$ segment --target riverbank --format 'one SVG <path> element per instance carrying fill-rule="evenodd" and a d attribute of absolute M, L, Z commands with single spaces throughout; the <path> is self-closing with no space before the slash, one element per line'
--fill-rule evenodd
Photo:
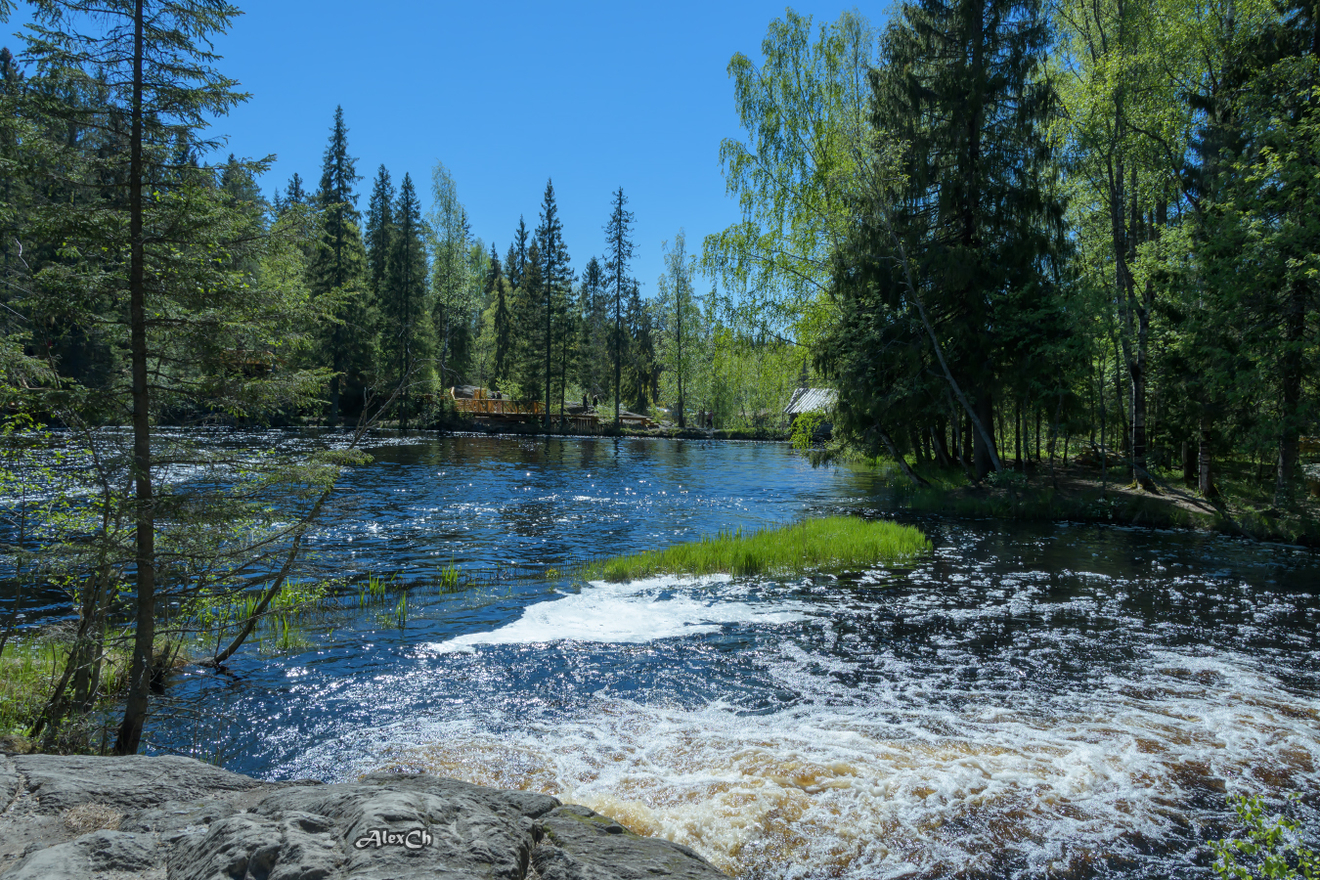
<path fill-rule="evenodd" d="M 434 422 L 429 428 L 443 434 L 480 434 L 490 436 L 544 436 L 560 438 L 581 438 L 604 437 L 785 442 L 791 438 L 787 429 L 762 428 L 749 430 L 718 428 L 707 429 L 663 424 L 652 428 L 616 427 L 608 421 L 592 432 L 582 432 L 569 427 L 562 428 L 552 427 L 548 429 L 541 424 L 512 422 L 496 424 L 487 423 L 455 415 L 447 415 Z M 384 422 L 379 427 L 390 427 L 390 423 Z"/>
<path fill-rule="evenodd" d="M 352 783 L 326 784 L 311 779 L 272 784 L 183 757 L 0 755 L 0 871 L 10 880 L 52 880 L 87 877 L 208 879 L 221 877 L 342 878 L 365 877 L 541 878 L 545 880 L 620 880 L 644 876 L 694 880 L 717 880 L 724 876 L 688 847 L 633 833 L 606 816 L 547 795 L 494 789 L 421 773 L 372 773 Z"/>
<path fill-rule="evenodd" d="M 1314 497 L 1302 497 L 1289 510 L 1274 509 L 1265 490 L 1253 491 L 1247 480 L 1225 478 L 1226 487 L 1217 498 L 1207 499 L 1164 478 L 1153 492 L 1133 483 L 1119 483 L 1123 473 L 1117 467 L 1104 474 L 1100 468 L 1077 463 L 1055 465 L 1029 463 L 1025 474 L 1014 471 L 978 486 L 970 484 L 961 470 L 914 466 L 914 471 L 931 485 L 918 487 L 892 462 L 870 464 L 882 472 L 903 504 L 915 512 L 966 517 L 987 517 L 1012 520 L 1069 521 L 1213 531 L 1257 540 L 1320 548 L 1320 505 Z"/>

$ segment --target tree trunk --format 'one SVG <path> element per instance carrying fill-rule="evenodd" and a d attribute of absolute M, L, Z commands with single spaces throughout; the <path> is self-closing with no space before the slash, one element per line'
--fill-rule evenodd
<path fill-rule="evenodd" d="M 925 466 L 928 462 L 925 451 L 925 447 L 920 434 L 917 430 L 910 428 L 908 432 L 909 441 L 914 450 L 918 464 Z"/>
<path fill-rule="evenodd" d="M 549 432 L 551 425 L 551 396 L 552 374 L 552 326 L 553 280 L 555 272 L 551 259 L 547 259 L 545 285 L 546 290 L 545 347 L 545 414 L 544 423 L 545 429 Z"/>
<path fill-rule="evenodd" d="M 1015 400 L 1015 452 L 1018 470 L 1024 473 L 1026 472 L 1026 464 L 1023 457 L 1023 441 L 1022 434 L 1023 428 L 1022 403 L 1020 397 Z"/>
<path fill-rule="evenodd" d="M 1284 505 L 1292 499 L 1295 487 L 1300 483 L 1299 457 L 1303 368 L 1303 354 L 1305 319 L 1304 281 L 1294 280 L 1290 287 L 1288 304 L 1284 322 L 1284 348 L 1280 363 L 1282 399 L 1275 492 L 1275 505 Z"/>
<path fill-rule="evenodd" d="M 1212 476 L 1212 452 L 1209 429 L 1203 417 L 1200 426 L 1198 440 L 1198 489 L 1203 497 L 1211 498 L 1217 495 Z"/>
<path fill-rule="evenodd" d="M 945 435 L 946 428 L 945 419 L 939 419 L 936 426 L 931 428 L 931 432 L 934 449 L 935 460 L 940 467 L 947 467 L 953 465 L 947 446 L 947 439 Z"/>
<path fill-rule="evenodd" d="M 131 348 L 133 455 L 133 474 L 136 492 L 135 527 L 135 564 L 136 628 L 125 709 L 114 751 L 118 755 L 135 754 L 138 750 L 149 704 L 154 642 L 155 584 L 154 521 L 147 347 L 142 183 L 143 173 L 143 110 L 144 0 L 136 0 L 134 7 L 133 95 L 131 113 L 129 192 L 130 271 L 129 275 Z"/>
<path fill-rule="evenodd" d="M 1150 328 L 1150 307 L 1154 299 L 1153 283 L 1148 281 L 1141 301 L 1137 308 L 1138 325 L 1135 358 L 1130 368 L 1131 382 L 1131 459 L 1134 477 L 1139 485 L 1147 491 L 1156 491 L 1156 487 L 1148 476 L 1141 476 L 1148 471 L 1147 456 L 1147 379 L 1148 343 Z"/>
<path fill-rule="evenodd" d="M 969 418 L 964 417 L 959 420 L 962 427 L 962 454 L 961 458 L 963 466 L 970 476 L 974 471 L 973 442 L 973 431 L 971 422 Z"/>
<path fill-rule="evenodd" d="M 982 432 L 973 433 L 973 458 L 976 477 L 979 480 L 984 479 L 991 471 L 996 469 L 992 460 L 992 452 L 995 442 L 993 434 L 987 439 L 983 437 Z M 982 424 L 990 431 L 994 430 L 994 412 L 993 403 L 989 391 L 984 391 L 978 396 L 976 405 L 977 417 Z"/>
<path fill-rule="evenodd" d="M 1038 464 L 1041 460 L 1041 432 L 1042 410 L 1038 405 L 1035 414 L 1035 459 Z"/>
<path fill-rule="evenodd" d="M 1059 489 L 1057 474 L 1055 468 L 1055 453 L 1063 396 L 1061 392 L 1057 398 L 1055 411 L 1051 426 L 1050 437 L 1048 445 L 1051 481 L 1055 491 Z M 1067 452 L 1065 447 L 1064 459 L 1066 465 Z"/>
<path fill-rule="evenodd" d="M 890 457 L 896 462 L 907 477 L 918 486 L 930 486 L 929 482 L 915 473 L 908 464 L 903 456 L 899 454 L 891 437 L 878 422 L 874 428 L 889 453 Z"/>
<path fill-rule="evenodd" d="M 1116 453 L 1121 456 L 1129 452 L 1130 425 L 1128 418 L 1127 408 L 1124 404 L 1125 390 L 1120 368 L 1120 358 L 1124 357 L 1119 346 L 1115 340 L 1115 368 L 1113 376 L 1115 395 L 1116 425 L 1113 434 L 1118 440 Z"/>
<path fill-rule="evenodd" d="M 621 313 L 621 303 L 622 275 L 616 272 L 615 302 L 616 308 L 616 317 L 614 339 L 614 364 L 615 368 L 614 385 L 614 426 L 616 430 L 620 429 L 621 423 L 620 411 L 621 377 L 621 353 L 620 349 L 622 336 Z"/>

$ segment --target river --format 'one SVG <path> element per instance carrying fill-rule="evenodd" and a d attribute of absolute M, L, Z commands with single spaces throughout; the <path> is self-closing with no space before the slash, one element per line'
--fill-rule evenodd
<path fill-rule="evenodd" d="M 1204 840 L 1225 832 L 1226 794 L 1300 792 L 1312 823 L 1320 806 L 1320 564 L 1312 553 L 1203 534 L 1069 524 L 1023 524 L 905 516 L 871 472 L 845 468 L 813 469 L 784 445 L 685 441 L 412 436 L 373 440 L 374 463 L 349 472 L 313 544 L 323 564 L 340 572 L 400 571 L 404 583 L 448 565 L 511 574 L 456 595 L 429 595 L 418 585 L 402 628 L 373 609 L 310 628 L 305 646 L 291 651 L 244 649 L 224 675 L 195 669 L 177 677 L 147 734 L 151 750 L 195 754 L 258 777 L 339 780 L 382 767 L 424 769 L 485 784 L 541 790 L 614 816 L 635 830 L 689 844 L 729 873 L 755 878 L 1018 877 L 1210 877 Z M 935 551 L 911 564 L 837 577 L 656 579 L 622 585 L 584 582 L 558 570 L 592 557 L 662 546 L 729 528 L 757 528 L 833 511 L 904 518 L 927 531 Z M 243 439 L 267 447 L 304 441 L 270 431 Z"/>

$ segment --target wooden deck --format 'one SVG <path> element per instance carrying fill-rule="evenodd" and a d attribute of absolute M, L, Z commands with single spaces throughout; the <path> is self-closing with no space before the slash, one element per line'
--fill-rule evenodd
<path fill-rule="evenodd" d="M 458 393 L 457 388 L 449 388 L 449 395 L 458 413 L 473 418 L 477 423 L 487 425 L 535 423 L 544 421 L 545 407 L 541 400 L 515 400 L 490 396 L 484 388 L 472 389 L 472 396 Z M 599 433 L 602 428 L 613 424 L 613 413 L 599 413 L 594 408 L 583 409 L 575 405 L 561 416 L 551 413 L 551 426 L 577 433 L 592 434 Z M 621 422 L 629 428 L 655 428 L 657 424 L 646 416 L 624 411 L 620 415 Z"/>

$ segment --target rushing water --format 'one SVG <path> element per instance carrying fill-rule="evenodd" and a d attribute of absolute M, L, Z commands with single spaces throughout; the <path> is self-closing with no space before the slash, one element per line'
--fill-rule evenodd
<path fill-rule="evenodd" d="M 1319 565 L 1314 555 L 1198 534 L 1084 526 L 920 519 L 936 550 L 910 565 L 841 577 L 658 579 L 628 584 L 584 583 L 556 574 L 496 582 L 459 596 L 413 596 L 403 630 L 368 612 L 314 632 L 311 647 L 287 653 L 243 652 L 226 675 L 195 671 L 181 676 L 150 733 L 153 748 L 220 756 L 230 768 L 274 778 L 348 779 L 381 766 L 421 768 L 482 783 L 540 790 L 605 811 L 636 830 L 690 844 L 728 872 L 750 877 L 1209 877 L 1204 840 L 1224 833 L 1225 793 L 1298 791 L 1312 820 L 1320 803 Z M 621 440 L 539 441 L 454 437 L 380 440 L 373 463 L 349 474 L 315 546 L 325 564 L 341 571 L 403 570 L 405 581 L 446 565 L 556 568 L 586 558 L 660 546 L 729 528 L 756 528 L 835 510 L 885 516 L 890 501 L 868 472 L 812 469 L 782 445 Z M 271 434 L 245 442 L 299 442 Z"/>

